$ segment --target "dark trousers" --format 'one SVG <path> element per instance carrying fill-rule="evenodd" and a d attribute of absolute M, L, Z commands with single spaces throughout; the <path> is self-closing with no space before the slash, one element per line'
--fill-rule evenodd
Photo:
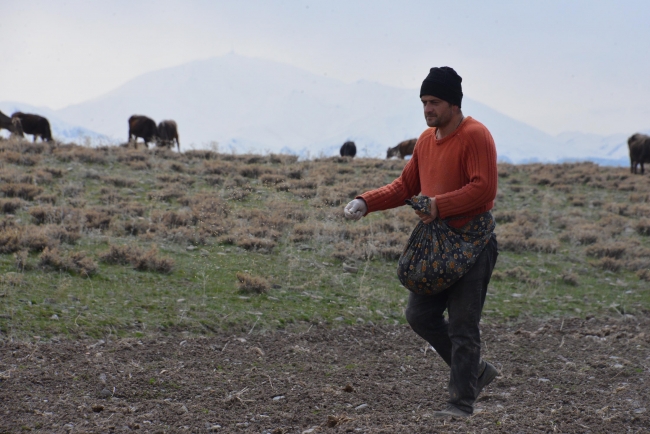
<path fill-rule="evenodd" d="M 472 268 L 454 284 L 443 292 L 436 295 L 418 295 L 411 292 L 406 311 L 406 318 L 413 330 L 430 344 L 451 368 L 449 387 L 449 403 L 465 411 L 472 413 L 477 393 L 476 386 L 481 361 L 480 352 L 481 346 L 479 324 L 489 281 L 498 256 L 496 236 L 493 234 L 487 245 L 481 253 Z M 444 310 L 448 311 L 449 320 L 444 319 Z"/>

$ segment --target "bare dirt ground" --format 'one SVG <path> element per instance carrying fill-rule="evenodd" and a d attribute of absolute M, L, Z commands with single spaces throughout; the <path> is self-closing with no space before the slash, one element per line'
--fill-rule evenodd
<path fill-rule="evenodd" d="M 359 432 L 364 433 L 505 432 L 509 433 L 560 432 L 600 433 L 647 432 L 650 428 L 650 317 L 625 317 L 613 318 L 530 320 L 509 324 L 483 324 L 485 356 L 499 367 L 502 374 L 480 395 L 473 417 L 462 420 L 433 419 L 433 412 L 445 406 L 448 370 L 435 353 L 406 326 L 364 326 L 333 329 L 317 325 L 290 332 L 224 334 L 202 338 L 188 337 L 181 332 L 139 340 L 106 338 L 100 341 L 2 342 L 0 352 L 0 432 L 147 432 L 326 433 Z"/>

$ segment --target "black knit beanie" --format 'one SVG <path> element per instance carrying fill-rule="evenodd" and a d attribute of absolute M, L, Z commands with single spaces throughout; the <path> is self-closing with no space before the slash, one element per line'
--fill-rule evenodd
<path fill-rule="evenodd" d="M 448 102 L 453 105 L 461 107 L 461 103 L 463 95 L 461 83 L 462 79 L 453 68 L 445 66 L 431 68 L 430 72 L 423 82 L 421 88 L 420 97 L 427 95 L 436 97 Z"/>

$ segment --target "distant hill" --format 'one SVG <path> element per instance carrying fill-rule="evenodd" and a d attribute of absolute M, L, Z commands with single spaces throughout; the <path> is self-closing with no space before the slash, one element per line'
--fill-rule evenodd
<path fill-rule="evenodd" d="M 126 142 L 128 132 L 127 119 L 131 114 L 146 114 L 158 122 L 166 118 L 178 121 L 181 149 L 204 148 L 218 142 L 220 151 L 255 152 L 292 152 L 304 157 L 336 154 L 343 141 L 355 140 L 360 156 L 384 156 L 387 148 L 407 138 L 417 137 L 426 127 L 423 117 L 417 89 L 403 89 L 365 81 L 346 83 L 276 62 L 229 54 L 144 74 L 97 98 L 51 112 L 63 121 L 109 137 L 116 142 Z M 555 137 L 522 122 L 513 119 L 466 96 L 463 101 L 463 112 L 485 124 L 494 136 L 500 160 L 517 163 L 589 160 L 611 165 L 628 165 L 626 135 L 602 136 L 580 133 L 566 133 Z"/>

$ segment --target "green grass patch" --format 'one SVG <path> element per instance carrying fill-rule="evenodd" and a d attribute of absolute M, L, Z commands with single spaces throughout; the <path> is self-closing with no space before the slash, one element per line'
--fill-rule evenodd
<path fill-rule="evenodd" d="M 0 181 L 31 191 L 16 199 L 18 187 L 7 188 L 0 202 L 0 336 L 24 339 L 62 337 L 143 336 L 170 332 L 207 333 L 228 329 L 242 334 L 282 328 L 307 329 L 313 325 L 402 324 L 408 293 L 396 279 L 396 260 L 418 218 L 407 207 L 371 215 L 356 223 L 343 220 L 341 209 L 354 195 L 394 180 L 405 162 L 336 158 L 299 162 L 294 157 L 133 151 L 120 148 L 93 149 L 71 146 L 57 149 L 39 148 L 40 157 L 32 167 L 5 162 L 0 168 Z M 526 316 L 580 316 L 645 312 L 650 305 L 650 244 L 645 222 L 650 216 L 650 187 L 644 177 L 629 175 L 625 169 L 583 165 L 538 165 L 499 165 L 500 183 L 495 209 L 500 254 L 484 307 L 485 321 L 504 321 Z M 0 152 L 21 152 L 13 142 L 0 141 Z M 344 271 L 344 262 L 358 271 L 353 274 Z"/>

